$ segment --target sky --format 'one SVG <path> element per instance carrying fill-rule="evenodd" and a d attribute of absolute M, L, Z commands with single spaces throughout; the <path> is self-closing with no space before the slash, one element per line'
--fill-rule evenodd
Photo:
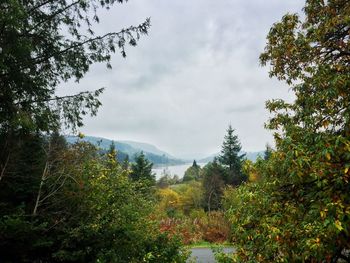
<path fill-rule="evenodd" d="M 268 74 L 269 67 L 261 67 L 259 63 L 259 55 L 264 49 L 267 34 L 273 23 L 278 22 L 285 13 L 301 13 L 304 1 L 298 0 L 178 0 L 174 1 L 156 0 L 130 0 L 125 5 L 116 4 L 108 11 L 99 12 L 101 22 L 95 27 L 97 32 L 101 34 L 113 31 L 120 31 L 121 28 L 142 23 L 147 17 L 151 18 L 151 27 L 148 36 L 143 36 L 136 47 L 127 47 L 127 58 L 122 58 L 117 52 L 112 59 L 112 70 L 107 69 L 104 64 L 93 65 L 83 80 L 78 83 L 70 82 L 63 85 L 58 92 L 76 92 L 106 87 L 104 94 L 100 97 L 102 104 L 97 116 L 92 118 L 85 118 L 85 126 L 79 130 L 86 135 L 103 137 L 116 140 L 129 140 L 150 143 L 179 158 L 201 158 L 219 152 L 227 128 L 230 123 L 240 139 L 243 151 L 262 151 L 267 143 L 273 144 L 272 132 L 263 128 L 270 115 L 265 108 L 265 102 L 270 99 L 281 98 L 289 101 L 293 100 L 293 93 L 286 84 L 270 78 Z"/>

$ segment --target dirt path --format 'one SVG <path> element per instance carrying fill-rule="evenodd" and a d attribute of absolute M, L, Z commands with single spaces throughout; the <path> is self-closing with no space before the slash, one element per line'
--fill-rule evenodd
<path fill-rule="evenodd" d="M 197 263 L 214 263 L 216 262 L 212 250 L 209 248 L 192 248 L 191 250 L 192 254 L 191 255 L 191 259 L 195 259 Z M 227 247 L 228 248 L 224 248 L 224 252 L 226 253 L 230 253 L 233 252 L 233 248 Z"/>

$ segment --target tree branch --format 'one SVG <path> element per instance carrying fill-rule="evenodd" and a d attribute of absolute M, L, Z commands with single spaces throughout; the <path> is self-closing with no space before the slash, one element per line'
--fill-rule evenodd
<path fill-rule="evenodd" d="M 74 2 L 73 2 L 65 7 L 57 11 L 50 15 L 45 19 L 44 19 L 36 24 L 32 27 L 27 30 L 26 33 L 30 33 L 31 31 L 35 29 L 39 26 L 51 20 L 56 16 L 64 12 L 70 8 L 80 3 L 81 1 L 82 0 L 78 0 Z"/>
<path fill-rule="evenodd" d="M 28 11 L 29 16 L 34 10 L 38 9 L 47 4 L 56 0 L 47 0 L 49 1 L 45 1 L 35 6 Z"/>
<path fill-rule="evenodd" d="M 56 101 L 63 100 L 71 98 L 74 98 L 88 94 L 95 93 L 99 93 L 103 92 L 104 88 L 99 89 L 94 91 L 86 91 L 78 93 L 79 94 L 63 96 L 59 97 L 57 96 L 53 98 L 49 98 L 44 100 L 40 100 L 22 101 L 18 102 L 13 105 L 18 105 L 22 103 L 31 103 L 29 104 L 43 102 Z"/>

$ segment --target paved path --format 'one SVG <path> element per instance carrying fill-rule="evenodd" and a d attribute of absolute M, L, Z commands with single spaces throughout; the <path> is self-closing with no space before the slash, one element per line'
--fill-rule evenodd
<path fill-rule="evenodd" d="M 191 250 L 192 254 L 191 255 L 191 259 L 195 259 L 197 263 L 214 263 L 216 262 L 212 250 L 209 248 L 192 248 Z M 233 248 L 227 247 L 228 248 L 224 248 L 224 252 L 226 253 L 230 253 L 233 252 Z"/>

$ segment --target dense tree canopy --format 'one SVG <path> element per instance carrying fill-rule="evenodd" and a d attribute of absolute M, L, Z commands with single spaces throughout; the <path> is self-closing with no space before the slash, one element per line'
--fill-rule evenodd
<path fill-rule="evenodd" d="M 261 56 L 261 64 L 271 63 L 270 75 L 286 81 L 292 88 L 297 98 L 292 104 L 281 100 L 272 100 L 267 103 L 267 108 L 274 114 L 266 126 L 271 129 L 275 129 L 276 151 L 272 152 L 265 165 L 259 167 L 261 181 L 243 187 L 227 195 L 227 209 L 233 224 L 233 231 L 237 238 L 238 252 L 234 258 L 239 261 L 282 262 L 338 262 L 339 258 L 349 262 L 350 190 L 349 180 L 350 154 L 350 94 L 349 90 L 350 76 L 350 45 L 349 36 L 350 2 L 345 0 L 321 1 L 307 0 L 304 8 L 305 16 L 294 14 L 285 15 L 280 22 L 274 24 L 268 35 L 265 51 Z"/>

